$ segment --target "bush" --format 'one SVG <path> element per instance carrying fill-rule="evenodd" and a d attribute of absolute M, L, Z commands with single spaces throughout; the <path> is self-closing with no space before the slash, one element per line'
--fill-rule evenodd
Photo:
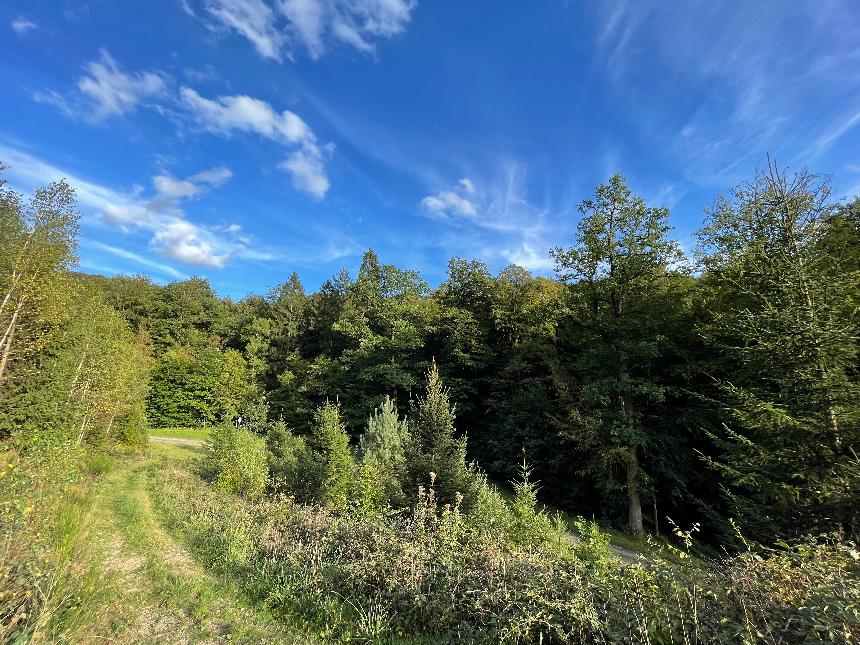
<path fill-rule="evenodd" d="M 252 499 L 260 497 L 265 490 L 269 476 L 266 445 L 263 439 L 242 428 L 235 427 L 231 424 L 223 424 L 214 427 L 210 433 L 209 445 L 210 449 L 210 468 L 215 478 L 216 486 L 222 490 Z"/>
<path fill-rule="evenodd" d="M 656 555 L 627 566 L 608 552 L 608 539 L 592 524 L 581 524 L 582 541 L 562 555 L 550 543 L 518 544 L 489 529 L 511 527 L 516 515 L 490 487 L 480 490 L 471 514 L 463 514 L 456 504 L 438 504 L 434 486 L 422 486 L 411 513 L 365 516 L 298 504 L 287 498 L 248 504 L 191 482 L 164 477 L 162 498 L 175 506 L 172 514 L 210 561 L 239 576 L 245 589 L 292 622 L 314 624 L 325 642 L 398 642 L 415 635 L 428 642 L 577 643 L 736 643 L 855 642 L 860 626 L 860 558 L 853 544 L 830 537 L 779 551 L 741 554 L 711 563 L 677 557 L 668 560 Z"/>

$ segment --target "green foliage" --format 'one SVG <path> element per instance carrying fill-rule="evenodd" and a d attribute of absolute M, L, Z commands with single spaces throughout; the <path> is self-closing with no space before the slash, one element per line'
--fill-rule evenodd
<path fill-rule="evenodd" d="M 353 476 L 353 458 L 349 446 L 349 440 L 341 421 L 338 405 L 327 402 L 318 408 L 315 415 L 315 425 L 313 434 L 309 437 L 308 444 L 313 453 L 306 466 L 312 476 L 316 475 L 320 487 L 316 498 L 325 506 L 340 509 L 346 508 L 349 492 L 352 486 Z"/>
<path fill-rule="evenodd" d="M 423 489 L 411 514 L 388 516 L 333 513 L 317 506 L 303 506 L 286 499 L 249 506 L 206 489 L 189 477 L 164 476 L 158 484 L 164 502 L 201 557 L 240 580 L 243 590 L 295 623 L 313 625 L 325 642 L 395 642 L 422 637 L 433 642 L 681 643 L 792 642 L 851 642 L 860 627 L 860 613 L 855 600 L 860 590 L 860 558 L 854 545 L 836 540 L 813 541 L 787 550 L 727 557 L 713 563 L 690 561 L 687 567 L 655 556 L 624 567 L 606 551 L 606 538 L 591 524 L 581 523 L 582 540 L 567 554 L 536 544 L 518 546 L 490 533 L 476 533 L 456 506 L 438 507 L 433 488 Z M 242 557 L 226 557 L 237 548 Z"/>
<path fill-rule="evenodd" d="M 304 439 L 293 434 L 284 422 L 275 422 L 269 429 L 266 440 L 268 452 L 268 464 L 270 475 L 270 486 L 273 491 L 280 492 L 286 491 L 295 493 L 302 490 L 306 480 L 307 473 L 302 472 L 301 461 L 306 455 L 307 450 Z M 307 496 L 301 494 L 302 499 Z"/>
<path fill-rule="evenodd" d="M 165 351 L 153 368 L 147 407 L 147 413 L 152 427 L 191 426 L 217 421 L 219 403 L 216 393 L 222 369 L 222 356 L 217 349 L 208 347 L 199 349 L 183 346 L 175 346 Z"/>
<path fill-rule="evenodd" d="M 102 571 L 92 565 L 93 545 L 89 535 L 91 500 L 88 494 L 92 479 L 83 477 L 78 465 L 97 475 L 109 470 L 112 461 L 103 456 L 85 457 L 80 449 L 66 445 L 38 455 L 23 456 L 14 452 L 0 452 L 0 554 L 0 643 L 44 642 L 88 642 L 98 638 L 100 610 L 109 599 L 112 585 L 106 582 Z"/>
<path fill-rule="evenodd" d="M 409 433 L 405 451 L 406 467 L 404 489 L 414 500 L 420 487 L 434 480 L 440 502 L 453 504 L 458 497 L 462 499 L 465 508 L 471 508 L 477 493 L 477 478 L 473 468 L 466 462 L 466 438 L 455 436 L 455 411 L 440 377 L 434 361 L 427 373 L 424 396 L 418 398 L 412 409 L 408 423 Z"/>
<path fill-rule="evenodd" d="M 390 477 L 380 466 L 378 462 L 365 460 L 359 464 L 354 480 L 353 489 L 350 493 L 349 500 L 350 509 L 359 515 L 370 517 L 377 515 L 384 509 L 386 502 L 390 500 L 390 492 L 386 484 Z"/>
<path fill-rule="evenodd" d="M 208 444 L 210 451 L 210 467 L 214 475 L 216 486 L 222 490 L 252 499 L 258 498 L 264 493 L 269 475 L 266 445 L 262 438 L 232 424 L 224 423 L 212 428 Z"/>
<path fill-rule="evenodd" d="M 721 382 L 713 395 L 723 424 L 710 435 L 718 450 L 708 455 L 708 462 L 726 479 L 729 510 L 757 538 L 767 540 L 840 527 L 855 531 L 859 517 L 856 449 L 860 438 L 860 390 L 855 376 L 859 346 L 856 326 L 853 322 L 860 268 L 845 247 L 846 223 L 831 200 L 827 182 L 803 170 L 790 178 L 771 163 L 766 172 L 733 190 L 729 198 L 718 198 L 700 235 L 705 292 L 710 315 L 701 330 L 725 358 L 718 366 Z"/>
<path fill-rule="evenodd" d="M 571 541 L 566 527 L 559 518 L 554 519 L 538 506 L 538 486 L 530 479 L 532 470 L 523 460 L 519 478 L 512 482 L 514 489 L 514 495 L 511 505 L 512 521 L 508 530 L 509 537 L 518 545 L 525 548 L 535 547 L 550 548 L 561 554 L 570 553 Z"/>
<path fill-rule="evenodd" d="M 407 421 L 400 419 L 393 401 L 386 396 L 381 406 L 375 410 L 368 419 L 367 430 L 360 438 L 362 464 L 367 464 L 366 472 L 375 474 L 383 491 L 383 499 L 396 506 L 405 502 L 402 486 L 406 467 L 404 447 L 409 441 Z"/>
<path fill-rule="evenodd" d="M 255 384 L 251 379 L 247 363 L 241 353 L 232 349 L 227 349 L 221 356 L 221 367 L 214 385 L 215 397 L 215 403 L 218 409 L 218 416 L 224 421 L 233 421 L 245 410 L 253 399 L 256 392 Z"/>

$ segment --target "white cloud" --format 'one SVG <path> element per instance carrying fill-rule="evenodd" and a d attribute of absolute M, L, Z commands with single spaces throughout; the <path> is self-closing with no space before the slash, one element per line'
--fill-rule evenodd
<path fill-rule="evenodd" d="M 330 186 L 324 165 L 325 157 L 332 148 L 331 144 L 324 146 L 319 145 L 314 134 L 302 118 L 287 109 L 279 113 L 267 102 L 246 95 L 224 96 L 211 99 L 203 97 L 191 88 L 183 87 L 179 90 L 181 101 L 188 110 L 194 122 L 202 129 L 228 136 L 234 131 L 255 133 L 285 146 L 297 146 L 279 166 L 291 174 L 294 186 L 318 199 L 323 198 Z"/>
<path fill-rule="evenodd" d="M 860 173 L 860 165 L 856 164 L 850 164 L 850 163 L 845 165 L 845 170 L 851 173 Z"/>
<path fill-rule="evenodd" d="M 477 210 L 474 204 L 463 196 L 451 191 L 441 191 L 435 195 L 426 196 L 422 199 L 421 204 L 424 209 L 432 213 L 443 214 L 452 214 L 470 217 L 477 215 Z"/>
<path fill-rule="evenodd" d="M 234 31 L 248 39 L 263 58 L 281 61 L 285 51 L 291 55 L 300 47 L 314 60 L 325 54 L 329 40 L 345 44 L 365 53 L 375 51 L 375 40 L 393 37 L 405 31 L 418 0 L 277 0 L 273 4 L 260 0 L 202 0 L 202 6 L 218 26 Z"/>
<path fill-rule="evenodd" d="M 139 105 L 148 99 L 162 98 L 166 96 L 167 84 L 160 74 L 149 71 L 130 73 L 124 72 L 106 50 L 102 49 L 98 60 L 87 64 L 85 73 L 77 82 L 77 91 L 66 97 L 55 91 L 36 93 L 33 98 L 37 101 L 53 105 L 69 116 L 86 118 L 97 122 L 113 116 L 119 116 L 135 111 Z"/>
<path fill-rule="evenodd" d="M 0 145 L 0 157 L 9 167 L 5 173 L 12 184 L 20 190 L 31 191 L 47 182 L 65 178 L 76 191 L 79 204 L 93 211 L 99 222 L 126 233 L 147 232 L 151 234 L 150 247 L 160 255 L 183 263 L 212 268 L 223 268 L 233 256 L 249 259 L 269 259 L 273 257 L 264 250 L 252 247 L 253 241 L 241 232 L 241 227 L 236 224 L 207 225 L 194 223 L 183 218 L 178 207 L 179 200 L 196 197 L 204 190 L 223 184 L 232 174 L 227 168 L 218 167 L 203 171 L 183 180 L 177 180 L 163 174 L 153 179 L 156 190 L 155 195 L 148 199 L 140 195 L 139 188 L 129 192 L 118 191 L 80 178 L 17 149 Z M 186 182 L 195 188 L 190 189 Z"/>
<path fill-rule="evenodd" d="M 39 25 L 25 18 L 19 16 L 10 23 L 12 29 L 19 35 L 23 35 L 30 31 L 37 30 Z"/>
<path fill-rule="evenodd" d="M 531 271 L 547 271 L 553 269 L 554 263 L 552 259 L 549 255 L 549 248 L 547 247 L 540 251 L 531 244 L 523 242 L 520 246 L 504 250 L 502 254 L 504 258 L 512 264 L 515 264 Z"/>
<path fill-rule="evenodd" d="M 149 246 L 164 256 L 184 263 L 213 268 L 223 268 L 226 264 L 230 257 L 229 252 L 219 252 L 216 248 L 216 241 L 211 239 L 212 235 L 204 229 L 186 221 L 178 220 L 169 223 L 157 230 Z"/>
<path fill-rule="evenodd" d="M 50 104 L 72 118 L 85 117 L 96 122 L 133 111 L 147 99 L 158 99 L 158 103 L 150 106 L 159 112 L 190 119 L 200 129 L 229 137 L 234 132 L 254 133 L 291 149 L 280 167 L 290 174 L 294 186 L 317 199 L 323 198 L 331 185 L 325 171 L 325 161 L 334 148 L 332 144 L 320 145 L 306 121 L 290 110 L 277 111 L 267 102 L 245 95 L 220 96 L 213 99 L 204 97 L 190 87 L 181 86 L 177 94 L 169 90 L 163 76 L 154 72 L 125 73 L 106 50 L 101 50 L 100 59 L 86 65 L 87 73 L 77 82 L 77 90 L 67 97 L 55 91 L 36 93 L 33 98 L 38 102 Z M 214 187 L 230 176 L 209 178 L 202 174 L 182 181 L 165 174 L 155 178 L 156 207 L 167 208 L 175 198 L 193 197 L 206 186 Z"/>
<path fill-rule="evenodd" d="M 323 198 L 331 185 L 325 173 L 321 151 L 315 146 L 306 146 L 291 154 L 280 166 L 292 175 L 293 184 L 296 188 L 307 192 L 318 199 Z"/>
<path fill-rule="evenodd" d="M 553 265 L 547 250 L 571 232 L 575 222 L 568 207 L 552 208 L 534 203 L 526 179 L 525 166 L 512 160 L 506 160 L 497 176 L 477 182 L 467 177 L 461 178 L 453 187 L 427 196 L 421 200 L 422 210 L 441 223 L 439 229 L 428 244 L 444 248 L 446 252 L 461 256 L 482 258 L 488 261 L 516 264 L 532 271 L 547 272 Z"/>
<path fill-rule="evenodd" d="M 477 192 L 474 183 L 468 178 L 461 178 L 458 183 L 463 189 L 467 194 L 473 195 Z"/>
<path fill-rule="evenodd" d="M 304 143 L 313 140 L 313 135 L 306 123 L 296 114 L 287 110 L 278 113 L 267 102 L 244 95 L 226 96 L 219 97 L 214 100 L 205 98 L 189 87 L 181 87 L 180 92 L 180 99 L 190 111 L 198 125 L 206 130 L 227 135 L 234 130 L 253 132 L 270 139 L 285 141 L 291 143 Z"/>
<path fill-rule="evenodd" d="M 160 273 L 165 274 L 177 279 L 185 279 L 189 276 L 171 266 L 151 260 L 139 254 L 124 249 L 99 242 L 91 241 L 84 241 L 85 246 L 93 247 L 112 254 L 118 257 L 130 260 L 141 266 L 144 266 L 155 270 Z"/>
<path fill-rule="evenodd" d="M 475 195 L 475 185 L 469 178 L 462 178 L 453 189 L 443 190 L 433 195 L 425 196 L 421 201 L 422 208 L 429 213 L 439 216 L 449 216 L 476 217 L 478 210 L 476 204 L 464 195 Z"/>
<path fill-rule="evenodd" d="M 276 16 L 272 9 L 262 0 L 205 0 L 204 5 L 205 9 L 224 26 L 237 32 L 249 40 L 262 58 L 270 58 L 278 61 L 282 59 L 281 51 L 284 44 L 284 35 L 276 28 Z"/>
<path fill-rule="evenodd" d="M 153 178 L 153 185 L 157 194 L 149 203 L 150 207 L 155 210 L 161 210 L 177 214 L 181 214 L 178 204 L 178 200 L 195 198 L 207 190 L 218 187 L 230 179 L 233 174 L 231 170 L 223 166 L 221 166 L 200 172 L 185 179 L 177 179 L 166 173 L 158 175 Z"/>

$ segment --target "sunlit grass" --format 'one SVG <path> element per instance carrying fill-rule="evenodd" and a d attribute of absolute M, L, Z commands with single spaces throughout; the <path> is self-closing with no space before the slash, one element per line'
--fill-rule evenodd
<path fill-rule="evenodd" d="M 168 427 L 164 428 L 151 428 L 149 431 L 149 437 L 164 437 L 184 439 L 205 440 L 209 438 L 210 429 L 199 427 Z"/>

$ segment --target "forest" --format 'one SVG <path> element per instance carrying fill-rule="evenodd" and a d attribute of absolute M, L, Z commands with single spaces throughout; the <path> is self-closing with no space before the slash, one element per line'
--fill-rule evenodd
<path fill-rule="evenodd" d="M 87 575 L 64 563 L 75 549 L 54 537 L 73 505 L 84 518 L 105 463 L 128 464 L 157 449 L 147 438 L 170 428 L 203 429 L 206 446 L 187 473 L 157 459 L 149 472 L 160 516 L 208 568 L 233 578 L 250 601 L 322 642 L 855 642 L 860 636 L 860 339 L 860 198 L 848 203 L 832 194 L 827 176 L 783 169 L 768 159 L 750 180 L 728 190 L 705 209 L 694 251 L 685 252 L 673 236 L 668 209 L 647 204 L 616 174 L 580 203 L 576 237 L 551 252 L 556 271 L 548 278 L 512 264 L 494 275 L 481 260 L 452 258 L 438 287 L 366 250 L 356 275 L 343 269 L 310 294 L 295 271 L 266 292 L 236 301 L 220 297 L 202 277 L 158 285 L 144 275 L 107 277 L 76 272 L 79 214 L 73 189 L 61 180 L 27 197 L 0 186 L 0 525 L 0 636 L 4 642 L 74 642 L 95 620 L 86 611 Z M 613 534 L 639 554 L 635 562 L 620 562 L 607 547 Z M 43 593 L 61 580 L 74 590 L 61 596 Z"/>

